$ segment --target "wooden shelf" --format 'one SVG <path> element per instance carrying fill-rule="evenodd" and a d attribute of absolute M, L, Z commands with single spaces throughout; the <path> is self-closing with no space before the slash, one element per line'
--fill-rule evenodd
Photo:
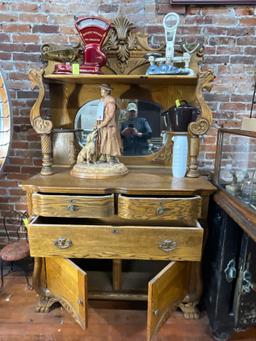
<path fill-rule="evenodd" d="M 88 84 L 98 84 L 102 83 L 121 84 L 144 84 L 150 86 L 154 84 L 177 85 L 197 85 L 197 76 L 183 75 L 103 75 L 85 74 L 75 75 L 49 74 L 44 76 L 45 80 L 52 82 L 62 83 L 69 82 L 67 83 Z"/>

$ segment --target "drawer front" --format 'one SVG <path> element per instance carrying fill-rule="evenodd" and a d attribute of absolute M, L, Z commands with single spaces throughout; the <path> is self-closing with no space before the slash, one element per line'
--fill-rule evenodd
<path fill-rule="evenodd" d="M 32 200 L 33 214 L 42 216 L 51 217 L 66 217 L 95 218 L 108 217 L 114 214 L 114 195 L 98 196 L 80 196 L 58 195 L 49 195 L 34 193 L 32 196 Z"/>
<path fill-rule="evenodd" d="M 59 256 L 71 258 L 90 258 L 135 259 L 176 260 L 182 260 L 199 261 L 201 257 L 201 253 L 203 234 L 203 230 L 199 225 L 196 227 L 186 227 L 130 226 L 126 226 L 116 227 L 104 225 L 62 225 L 38 224 L 35 222 L 30 223 L 28 230 L 31 256 L 40 257 L 55 256 Z"/>
<path fill-rule="evenodd" d="M 128 197 L 120 195 L 118 198 L 118 215 L 125 219 L 137 220 L 164 221 L 173 221 L 181 223 L 179 224 L 190 226 L 190 225 L 194 226 L 197 220 L 201 214 L 201 196 L 189 197 L 184 197 L 156 198 Z"/>

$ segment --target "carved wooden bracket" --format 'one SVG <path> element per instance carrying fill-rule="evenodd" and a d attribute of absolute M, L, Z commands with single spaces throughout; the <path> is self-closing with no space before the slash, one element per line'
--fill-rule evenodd
<path fill-rule="evenodd" d="M 41 144 L 43 158 L 42 163 L 41 175 L 49 175 L 53 174 L 52 167 L 52 159 L 51 134 L 53 125 L 51 121 L 41 118 L 41 108 L 45 95 L 45 90 L 43 82 L 43 71 L 39 71 L 32 68 L 29 72 L 29 78 L 32 83 L 32 89 L 38 86 L 39 90 L 39 94 L 31 110 L 30 114 L 30 118 L 31 124 L 34 129 L 41 137 Z"/>
<path fill-rule="evenodd" d="M 52 128 L 52 123 L 50 120 L 46 120 L 41 117 L 41 108 L 45 95 L 45 90 L 43 82 L 43 71 L 39 71 L 32 68 L 29 72 L 29 79 L 31 80 L 32 84 L 32 90 L 36 87 L 40 88 L 39 89 L 39 94 L 31 110 L 30 114 L 30 118 L 31 124 L 35 130 L 38 134 L 48 134 L 51 132 Z"/>
<path fill-rule="evenodd" d="M 206 119 L 209 123 L 209 128 L 212 122 L 212 112 L 208 105 L 207 104 L 204 99 L 203 92 L 203 90 L 206 90 L 210 92 L 212 88 L 214 79 L 215 77 L 212 71 L 212 70 L 207 69 L 209 70 L 204 71 L 200 71 L 198 75 L 198 81 L 196 89 L 196 97 L 200 107 L 201 111 L 201 118 L 202 118 Z"/>
<path fill-rule="evenodd" d="M 200 71 L 198 77 L 198 81 L 196 89 L 196 98 L 199 104 L 201 110 L 201 114 L 195 122 L 190 123 L 188 130 L 190 137 L 190 155 L 189 170 L 187 174 L 188 177 L 197 177 L 200 175 L 198 169 L 198 162 L 197 162 L 199 151 L 200 142 L 199 141 L 199 136 L 206 134 L 211 125 L 212 121 L 212 112 L 204 99 L 203 90 L 211 91 L 213 85 L 213 81 L 215 77 L 211 70 L 207 70 L 205 71 Z"/>

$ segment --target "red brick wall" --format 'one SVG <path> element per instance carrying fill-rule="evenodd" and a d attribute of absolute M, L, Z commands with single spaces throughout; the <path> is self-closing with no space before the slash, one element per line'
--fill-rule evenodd
<path fill-rule="evenodd" d="M 30 125 L 29 112 L 38 92 L 31 90 L 27 75 L 30 68 L 40 68 L 40 46 L 44 43 L 71 43 L 79 41 L 73 26 L 73 15 L 83 14 L 88 15 L 98 15 L 109 18 L 114 18 L 118 15 L 125 15 L 142 30 L 155 35 L 155 41 L 162 36 L 162 20 L 164 15 L 171 11 L 177 11 L 180 15 L 181 22 L 178 32 L 177 40 L 182 36 L 190 40 L 198 38 L 205 43 L 205 61 L 213 70 L 217 77 L 212 92 L 206 95 L 206 99 L 213 110 L 216 123 L 227 126 L 235 126 L 240 124 L 241 117 L 249 113 L 254 77 L 254 62 L 256 51 L 255 26 L 256 24 L 255 7 L 243 6 L 181 6 L 171 7 L 168 0 L 130 0 L 110 1 L 88 0 L 83 3 L 77 0 L 67 1 L 35 0 L 25 1 L 0 1 L 0 66 L 5 72 L 12 100 L 14 129 L 12 143 L 9 157 L 0 180 L 0 214 L 5 215 L 14 209 L 20 210 L 26 208 L 23 193 L 18 186 L 21 181 L 40 171 L 41 157 L 39 140 Z M 216 128 L 215 124 L 203 141 L 200 163 L 203 168 L 213 168 Z"/>

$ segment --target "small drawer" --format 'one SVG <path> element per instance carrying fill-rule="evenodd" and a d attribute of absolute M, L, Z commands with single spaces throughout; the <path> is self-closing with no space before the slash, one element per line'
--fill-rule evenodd
<path fill-rule="evenodd" d="M 49 217 L 78 217 L 82 218 L 84 217 L 95 218 L 108 217 L 114 214 L 114 195 L 94 196 L 78 196 L 62 195 L 46 194 L 34 193 L 32 196 L 32 201 L 33 215 L 37 215 Z"/>
<path fill-rule="evenodd" d="M 169 197 L 165 198 L 153 197 L 131 197 L 120 195 L 118 198 L 118 214 L 121 218 L 134 220 L 155 221 L 169 221 L 178 222 L 178 224 L 189 226 L 195 226 L 197 220 L 201 214 L 201 196 L 185 197 Z"/>
<path fill-rule="evenodd" d="M 59 219 L 39 217 L 30 223 L 28 229 L 30 249 L 31 256 L 39 257 L 56 256 L 60 256 L 70 258 L 108 258 L 112 259 L 177 260 L 199 261 L 201 257 L 201 253 L 203 236 L 203 230 L 199 224 L 194 227 L 174 227 L 152 226 L 113 226 L 101 224 L 95 225 L 85 225 L 85 220 L 67 221 L 69 219 Z"/>

